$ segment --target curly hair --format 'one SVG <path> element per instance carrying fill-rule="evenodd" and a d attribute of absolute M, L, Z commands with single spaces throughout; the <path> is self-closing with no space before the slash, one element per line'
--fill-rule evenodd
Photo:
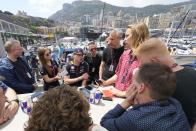
<path fill-rule="evenodd" d="M 92 120 L 88 113 L 90 108 L 90 106 L 86 98 L 79 92 L 74 88 L 68 87 L 69 86 L 65 86 L 63 87 L 59 87 L 51 89 L 44 94 L 38 101 L 34 106 L 30 117 L 28 123 L 28 127 L 24 130 L 27 131 L 88 131 L 88 129 L 92 124 Z"/>

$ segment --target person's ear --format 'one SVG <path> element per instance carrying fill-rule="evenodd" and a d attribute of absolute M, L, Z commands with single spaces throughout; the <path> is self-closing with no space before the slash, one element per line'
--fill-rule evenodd
<path fill-rule="evenodd" d="M 139 87 L 137 89 L 139 94 L 143 93 L 145 89 L 145 86 L 142 82 Z"/>
<path fill-rule="evenodd" d="M 159 63 L 161 61 L 157 58 L 159 57 L 152 57 L 151 60 L 151 62 L 154 62 Z"/>

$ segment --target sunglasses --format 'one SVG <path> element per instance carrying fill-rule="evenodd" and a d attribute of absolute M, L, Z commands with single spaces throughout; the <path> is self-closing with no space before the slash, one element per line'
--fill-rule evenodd
<path fill-rule="evenodd" d="M 94 48 L 89 49 L 92 51 L 96 51 L 98 49 Z"/>
<path fill-rule="evenodd" d="M 78 56 L 83 56 L 83 54 L 75 54 Z"/>
<path fill-rule="evenodd" d="M 48 53 L 44 55 L 49 56 L 52 55 L 50 54 L 52 53 Z"/>

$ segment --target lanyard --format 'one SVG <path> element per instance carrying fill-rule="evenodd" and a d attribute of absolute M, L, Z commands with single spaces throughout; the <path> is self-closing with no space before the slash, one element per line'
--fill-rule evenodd
<path fill-rule="evenodd" d="M 128 72 L 130 68 L 127 66 L 130 66 L 132 63 L 136 58 L 136 57 L 132 55 L 132 50 L 130 53 L 129 60 L 125 63 L 125 67 L 123 72 L 123 76 L 121 80 L 121 83 L 125 83 L 125 80 L 128 75 Z"/>
<path fill-rule="evenodd" d="M 111 65 L 114 65 L 114 58 L 116 57 L 113 57 L 114 53 L 113 49 L 111 47 L 111 53 L 110 51 L 111 57 Z"/>

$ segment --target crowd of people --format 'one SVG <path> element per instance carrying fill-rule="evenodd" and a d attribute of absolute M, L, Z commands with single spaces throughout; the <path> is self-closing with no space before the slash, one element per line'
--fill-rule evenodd
<path fill-rule="evenodd" d="M 46 47 L 39 47 L 38 52 L 39 62 L 35 55 L 29 64 L 22 55 L 23 49 L 18 40 L 8 40 L 5 44 L 6 57 L 0 59 L 0 75 L 2 78 L 0 81 L 0 121 L 1 124 L 12 118 L 16 114 L 18 107 L 18 103 L 17 94 L 32 93 L 37 87 L 37 82 L 40 80 L 39 73 L 44 82 L 43 89 L 46 91 L 34 106 L 27 126 L 24 130 L 31 131 L 46 130 L 50 131 L 54 130 L 83 131 L 91 130 L 127 131 L 132 130 L 137 131 L 144 130 L 155 131 L 159 130 L 184 131 L 196 131 L 196 72 L 194 69 L 181 66 L 176 63 L 172 58 L 165 43 L 158 38 L 150 38 L 148 28 L 143 22 L 128 26 L 122 46 L 120 42 L 121 38 L 120 34 L 115 29 L 111 32 L 106 40 L 108 45 L 101 57 L 97 52 L 97 47 L 95 42 L 89 42 L 89 52 L 85 53 L 80 47 L 73 50 L 72 61 L 67 63 L 66 68 L 62 69 L 56 58 L 53 58 L 51 50 Z M 103 116 L 99 126 L 94 124 L 89 115 L 89 104 L 87 100 L 81 93 L 77 91 L 78 87 L 86 87 L 91 83 L 106 86 L 113 85 L 111 91 L 114 96 L 124 98 L 123 102 L 117 105 L 111 110 Z M 38 63 L 40 63 L 41 67 L 38 73 Z M 60 84 L 59 80 L 63 81 L 63 85 Z"/>

